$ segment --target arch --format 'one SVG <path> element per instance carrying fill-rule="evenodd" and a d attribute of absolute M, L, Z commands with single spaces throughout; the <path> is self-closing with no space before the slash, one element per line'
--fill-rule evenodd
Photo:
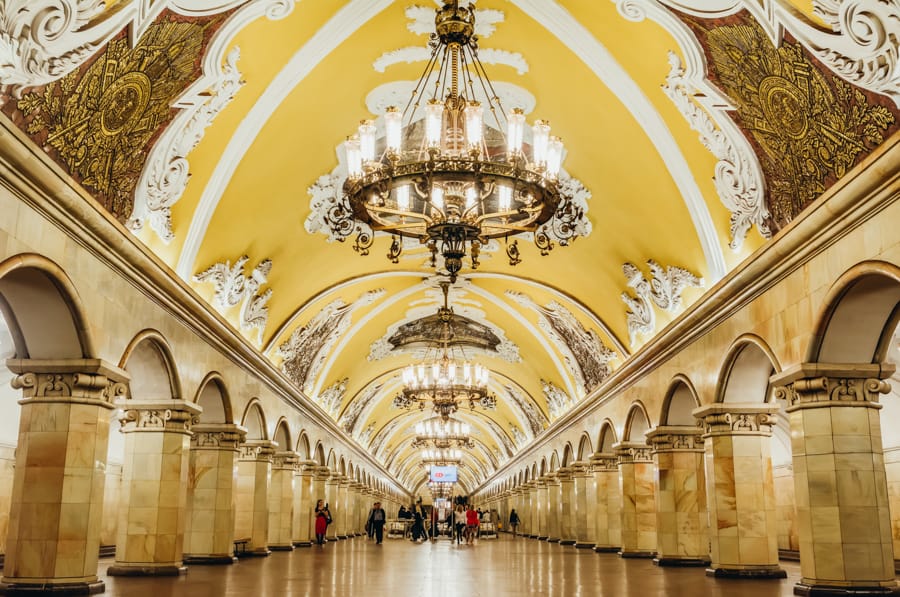
<path fill-rule="evenodd" d="M 586 431 L 582 433 L 577 454 L 577 461 L 583 461 L 589 459 L 594 452 L 589 435 Z"/>
<path fill-rule="evenodd" d="M 660 418 L 660 426 L 696 426 L 696 420 L 691 411 L 701 405 L 694 386 L 686 376 L 679 374 L 673 378 L 663 402 Z"/>
<path fill-rule="evenodd" d="M 314 453 L 314 459 L 319 466 L 326 466 L 326 459 L 323 446 L 321 442 L 317 442 Z"/>
<path fill-rule="evenodd" d="M 268 439 L 267 429 L 268 429 L 266 422 L 265 415 L 258 398 L 252 398 L 248 404 L 241 419 L 241 425 L 248 429 L 246 437 L 249 440 L 264 440 Z"/>
<path fill-rule="evenodd" d="M 558 453 L 556 450 L 553 450 L 550 457 L 550 463 L 549 472 L 554 472 L 559 468 L 560 464 Z"/>
<path fill-rule="evenodd" d="M 281 417 L 276 424 L 274 433 L 273 434 L 273 439 L 278 445 L 278 449 L 284 451 L 290 451 L 292 444 L 289 425 L 285 417 Z"/>
<path fill-rule="evenodd" d="M 336 455 L 333 449 L 330 449 L 326 461 L 325 466 L 329 468 L 329 470 L 333 473 L 337 472 L 337 464 Z"/>
<path fill-rule="evenodd" d="M 742 403 L 769 403 L 771 391 L 769 380 L 772 375 L 780 370 L 776 357 L 764 340 L 754 334 L 747 334 L 738 338 L 729 349 L 718 379 L 716 394 L 716 402 Z"/>
<path fill-rule="evenodd" d="M 649 430 L 651 426 L 651 422 L 644 404 L 639 400 L 635 400 L 632 404 L 626 417 L 625 427 L 623 433 L 623 441 L 628 442 L 636 442 L 645 443 L 645 438 L 644 433 Z"/>
<path fill-rule="evenodd" d="M 130 377 L 128 385 L 128 398 L 143 400 L 180 400 L 182 396 L 180 383 L 171 349 L 165 337 L 155 329 L 144 329 L 136 334 L 128 344 L 119 362 L 119 367 L 127 371 Z"/>
<path fill-rule="evenodd" d="M 573 455 L 573 451 L 571 443 L 567 442 L 564 449 L 561 464 L 562 467 L 567 467 L 571 465 L 574 460 Z"/>
<path fill-rule="evenodd" d="M 6 320 L 16 348 L 16 358 L 49 360 L 58 359 L 98 358 L 83 304 L 72 281 L 59 265 L 43 256 L 31 253 L 23 253 L 0 262 L 0 313 Z"/>
<path fill-rule="evenodd" d="M 343 476 L 345 476 L 347 471 L 346 467 L 346 463 L 344 457 L 340 456 L 338 460 L 338 472 Z"/>
<path fill-rule="evenodd" d="M 546 458 L 542 458 L 540 462 L 539 472 L 539 476 L 542 477 L 548 472 L 549 472 L 547 466 L 547 462 Z"/>
<path fill-rule="evenodd" d="M 208 373 L 201 382 L 193 401 L 203 409 L 199 419 L 204 423 L 221 423 L 232 424 L 234 420 L 231 400 L 221 374 L 215 371 Z"/>
<path fill-rule="evenodd" d="M 612 453 L 612 445 L 618 442 L 614 425 L 610 419 L 605 419 L 601 425 L 597 443 L 597 452 L 605 454 L 609 454 Z"/>
<path fill-rule="evenodd" d="M 305 430 L 301 430 L 296 444 L 295 451 L 299 454 L 301 458 L 308 461 L 312 459 L 312 454 L 310 450 L 309 438 Z"/>
<path fill-rule="evenodd" d="M 881 363 L 887 358 L 892 334 L 900 319 L 900 267 L 882 261 L 870 261 L 857 264 L 838 278 L 826 295 L 822 312 L 817 321 L 807 354 L 806 362 L 841 363 Z"/>

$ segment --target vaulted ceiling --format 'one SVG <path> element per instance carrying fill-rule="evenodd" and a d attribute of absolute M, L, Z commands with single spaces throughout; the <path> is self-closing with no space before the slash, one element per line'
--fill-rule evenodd
<path fill-rule="evenodd" d="M 586 210 L 588 225 L 577 240 L 544 256 L 526 240 L 519 240 L 523 263 L 511 267 L 502 241 L 487 247 L 477 271 L 467 265 L 449 294 L 453 310 L 490 330 L 501 342 L 494 348 L 465 350 L 491 370 L 497 409 L 459 412 L 473 426 L 476 447 L 466 455 L 461 481 L 470 489 L 590 393 L 671 321 L 897 128 L 897 90 L 877 81 L 854 88 L 818 61 L 811 49 L 837 39 L 825 2 L 773 0 L 769 11 L 750 1 L 477 0 L 481 58 L 506 99 L 527 109 L 528 121 L 546 117 L 565 142 L 567 186 Z M 425 247 L 407 246 L 396 265 L 385 258 L 390 238 L 378 236 L 367 257 L 330 238 L 324 217 L 344 178 L 339 147 L 361 118 L 375 118 L 401 99 L 425 67 L 427 36 L 433 24 L 434 1 L 349 0 L 163 1 L 151 4 L 118 0 L 85 15 L 82 30 L 106 26 L 104 45 L 64 77 L 26 80 L 3 111 L 19 123 L 137 236 L 216 308 L 351 435 L 387 464 L 412 491 L 419 488 L 424 475 L 410 442 L 412 426 L 430 413 L 392 409 L 402 367 L 421 357 L 421 349 L 396 347 L 389 340 L 403 325 L 435 313 L 443 298 Z M 99 123 L 87 153 L 106 142 L 112 161 L 85 154 L 82 123 Z M 155 65 L 158 70 L 145 81 L 134 73 Z M 80 114 L 59 98 L 79 98 Z"/>

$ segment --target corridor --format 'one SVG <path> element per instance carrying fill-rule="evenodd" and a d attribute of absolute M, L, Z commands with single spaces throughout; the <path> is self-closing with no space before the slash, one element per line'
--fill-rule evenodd
<path fill-rule="evenodd" d="M 799 566 L 793 562 L 781 562 L 789 577 L 782 580 L 736 580 L 707 578 L 702 568 L 660 568 L 647 559 L 631 559 L 524 538 L 513 539 L 506 535 L 495 541 L 483 540 L 473 547 L 456 546 L 445 539 L 429 544 L 414 544 L 404 540 L 387 540 L 381 547 L 362 538 L 328 543 L 323 549 L 305 548 L 287 552 L 273 552 L 268 558 L 246 558 L 231 566 L 191 566 L 183 577 L 107 577 L 104 572 L 113 560 L 101 560 L 100 575 L 106 582 L 106 596 L 200 597 L 231 596 L 286 597 L 364 595 L 368 597 L 442 596 L 495 597 L 521 595 L 646 597 L 655 595 L 678 596 L 776 597 L 792 595 L 793 585 L 799 581 Z"/>

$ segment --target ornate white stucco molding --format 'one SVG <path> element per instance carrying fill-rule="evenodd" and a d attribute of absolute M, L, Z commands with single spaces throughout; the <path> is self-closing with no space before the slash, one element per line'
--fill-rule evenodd
<path fill-rule="evenodd" d="M 341 405 L 346 394 L 349 378 L 345 377 L 325 389 L 317 396 L 316 400 L 331 417 L 337 420 Z"/>
<path fill-rule="evenodd" d="M 213 305 L 223 314 L 230 308 L 242 303 L 239 315 L 239 327 L 244 331 L 257 330 L 256 344 L 260 347 L 268 318 L 267 304 L 272 295 L 272 288 L 260 294 L 259 290 L 266 282 L 272 266 L 271 260 L 267 259 L 261 262 L 247 275 L 243 272 L 250 257 L 244 254 L 233 265 L 228 261 L 216 263 L 205 270 L 193 276 L 193 281 L 200 283 L 213 283 L 215 287 Z"/>
<path fill-rule="evenodd" d="M 132 47 L 163 10 L 169 9 L 178 14 L 196 17 L 212 15 L 233 9 L 248 0 L 123 0 L 107 10 L 105 0 L 5 0 L 0 6 L 0 83 L 18 97 L 24 88 L 46 84 L 62 77 L 80 66 L 101 47 L 127 26 Z M 295 0 L 264 0 L 250 3 L 253 12 L 273 16 L 287 14 L 292 8 Z"/>
<path fill-rule="evenodd" d="M 690 287 L 703 288 L 705 281 L 683 268 L 671 266 L 665 268 L 653 260 L 648 260 L 647 264 L 651 272 L 651 280 L 647 279 L 633 263 L 623 263 L 623 271 L 627 279 L 627 285 L 634 290 L 636 297 L 632 297 L 628 292 L 623 292 L 621 296 L 629 310 L 626 314 L 630 343 L 634 348 L 638 334 L 647 335 L 652 334 L 656 328 L 656 315 L 651 303 L 668 312 L 677 312 L 681 307 L 683 289 Z"/>
<path fill-rule="evenodd" d="M 551 422 L 569 410 L 575 401 L 563 390 L 551 382 L 543 379 L 541 381 L 542 390 L 547 403 Z"/>
<path fill-rule="evenodd" d="M 740 249 L 751 226 L 756 225 L 762 237 L 771 238 L 771 232 L 766 224 L 769 214 L 765 204 L 764 177 L 755 153 L 745 137 L 726 112 L 733 109 L 729 100 L 707 80 L 705 55 L 701 46 L 691 31 L 678 17 L 655 0 L 615 0 L 618 10 L 626 19 L 637 22 L 650 19 L 660 24 L 675 38 L 684 57 L 684 62 L 673 52 L 669 52 L 670 72 L 662 89 L 673 102 L 694 130 L 699 133 L 701 143 L 718 159 L 714 172 L 715 186 L 720 199 L 731 213 L 729 246 L 734 250 Z"/>

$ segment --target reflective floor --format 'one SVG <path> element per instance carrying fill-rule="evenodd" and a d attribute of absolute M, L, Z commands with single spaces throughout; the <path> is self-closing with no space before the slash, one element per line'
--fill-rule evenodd
<path fill-rule="evenodd" d="M 781 563 L 788 573 L 787 580 L 737 580 L 708 578 L 702 568 L 659 568 L 647 560 L 622 559 L 616 556 L 504 535 L 498 540 L 483 540 L 472 546 L 457 546 L 444 538 L 434 543 L 414 544 L 407 540 L 386 540 L 379 546 L 362 538 L 330 543 L 321 548 L 299 548 L 292 552 L 273 552 L 269 557 L 244 559 L 231 566 L 192 566 L 182 578 L 107 577 L 104 572 L 113 560 L 101 560 L 101 577 L 106 583 L 106 596 L 201 597 L 223 595 L 289 597 L 335 595 L 375 597 L 434 596 L 496 597 L 517 595 L 604 596 L 688 596 L 767 597 L 792 595 L 793 586 L 799 579 L 799 565 L 793 561 Z"/>

